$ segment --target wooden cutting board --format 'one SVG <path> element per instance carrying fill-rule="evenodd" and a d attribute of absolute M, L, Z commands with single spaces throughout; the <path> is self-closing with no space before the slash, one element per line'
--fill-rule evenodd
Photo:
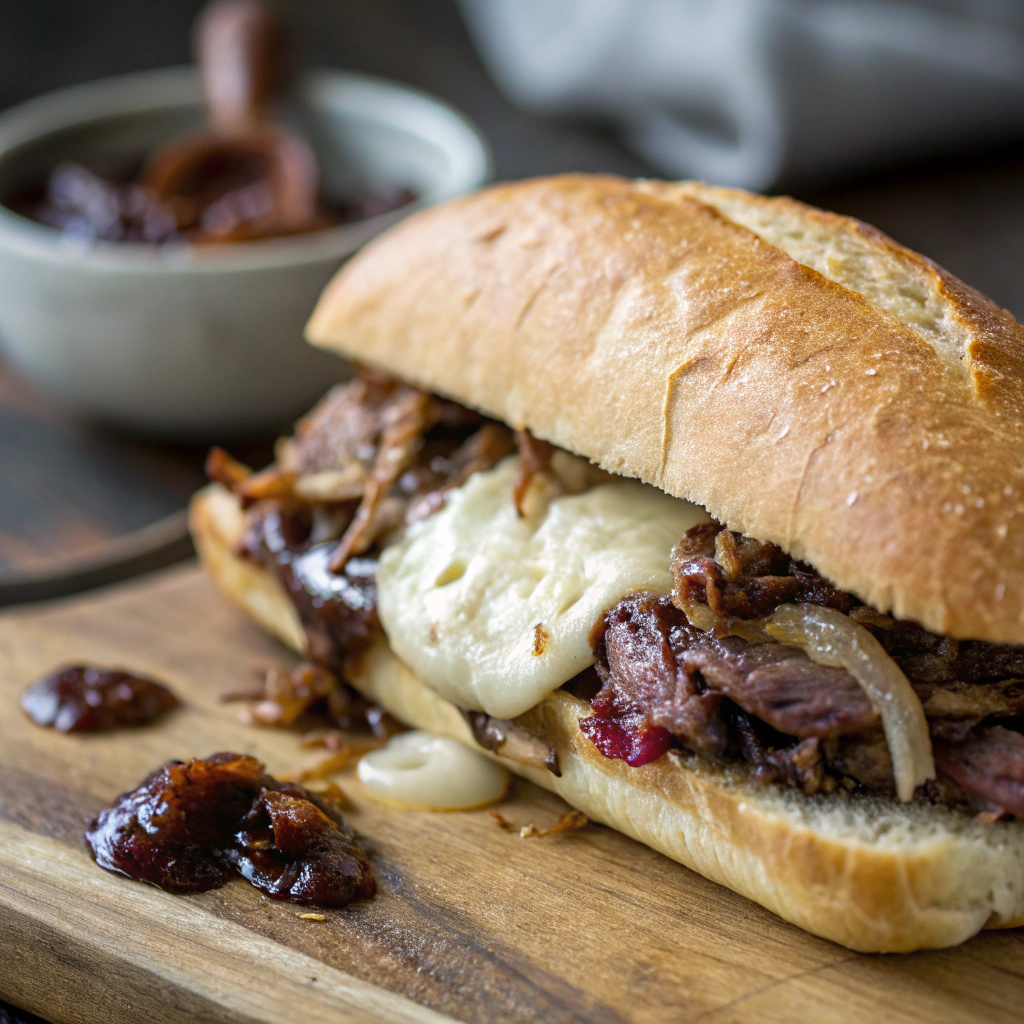
<path fill-rule="evenodd" d="M 240 725 L 235 708 L 218 704 L 218 694 L 252 684 L 254 670 L 291 658 L 219 597 L 191 565 L 97 595 L 0 616 L 0 995 L 55 1022 L 328 1021 L 731 1021 L 1020 1021 L 1024 1012 L 1024 933 L 986 932 L 959 949 L 902 956 L 861 956 L 806 934 L 747 901 L 606 828 L 591 825 L 578 833 L 526 839 L 500 829 L 486 811 L 438 814 L 393 811 L 370 802 L 351 775 L 338 778 L 356 805 L 348 819 L 366 837 L 376 865 L 381 892 L 374 900 L 327 914 L 323 922 L 299 919 L 301 908 L 269 901 L 241 880 L 206 894 L 179 898 L 96 869 L 82 845 L 83 820 L 163 761 L 227 749 L 255 754 L 277 774 L 311 763 L 321 755 L 300 749 L 295 733 Z M 127 666 L 164 678 L 188 704 L 151 728 L 98 736 L 61 736 L 32 726 L 18 709 L 19 692 L 35 676 L 68 659 Z M 565 805 L 529 784 L 518 781 L 500 811 L 514 823 L 552 824 Z"/>

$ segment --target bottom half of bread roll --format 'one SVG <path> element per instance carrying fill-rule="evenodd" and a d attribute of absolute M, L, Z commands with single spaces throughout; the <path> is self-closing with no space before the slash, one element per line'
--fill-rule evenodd
<path fill-rule="evenodd" d="M 497 757 L 513 771 L 559 796 L 592 819 L 622 832 L 813 933 L 861 952 L 891 952 L 958 945 L 982 929 L 1024 925 L 1024 821 L 981 824 L 966 814 L 922 802 L 906 804 L 874 795 L 836 793 L 807 796 L 795 790 L 752 784 L 744 766 L 717 766 L 697 756 L 674 750 L 640 768 L 603 756 L 580 731 L 578 719 L 591 713 L 587 702 L 559 689 L 515 722 L 556 752 L 561 773 Z M 267 570 L 234 554 L 245 523 L 236 497 L 218 488 L 209 488 L 195 497 L 190 518 L 201 561 L 218 587 L 266 629 L 300 654 L 307 642 L 299 617 L 283 587 Z M 480 751 L 465 714 L 418 679 L 393 653 L 382 635 L 361 657 L 348 680 L 369 699 L 409 726 L 452 737 Z"/>

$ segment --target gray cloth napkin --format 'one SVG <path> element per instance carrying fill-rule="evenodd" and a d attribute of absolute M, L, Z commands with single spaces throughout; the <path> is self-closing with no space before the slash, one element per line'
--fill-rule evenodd
<path fill-rule="evenodd" d="M 610 119 L 619 126 L 628 144 L 664 175 L 693 177 L 757 189 L 790 179 L 805 182 L 869 168 L 890 161 L 936 154 L 1024 134 L 1024 0 L 562 0 L 460 0 L 465 20 L 496 82 L 515 102 L 543 112 Z"/>

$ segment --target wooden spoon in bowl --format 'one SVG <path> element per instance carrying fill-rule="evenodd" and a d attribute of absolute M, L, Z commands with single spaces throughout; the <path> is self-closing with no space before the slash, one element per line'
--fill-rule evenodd
<path fill-rule="evenodd" d="M 173 207 L 180 230 L 193 242 L 230 242 L 309 231 L 328 226 L 332 221 L 319 204 L 319 171 L 314 153 L 306 141 L 273 118 L 272 109 L 285 90 L 285 34 L 281 21 L 257 0 L 214 0 L 198 18 L 194 37 L 208 124 L 206 132 L 165 146 L 152 155 L 142 171 L 142 184 L 152 197 Z"/>

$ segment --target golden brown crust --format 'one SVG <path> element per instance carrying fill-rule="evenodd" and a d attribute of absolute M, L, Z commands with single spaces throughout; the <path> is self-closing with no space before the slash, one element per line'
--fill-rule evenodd
<path fill-rule="evenodd" d="M 559 795 L 593 819 L 609 825 L 763 905 L 805 929 L 854 949 L 873 952 L 937 948 L 961 943 L 983 927 L 1010 927 L 1024 923 L 1024 824 L 1016 822 L 985 827 L 964 816 L 926 805 L 838 797 L 814 798 L 748 785 L 741 772 L 715 771 L 697 759 L 669 755 L 641 769 L 599 755 L 576 724 L 585 704 L 559 691 L 518 721 L 557 749 L 562 776 L 504 761 L 511 769 Z M 286 642 L 302 651 L 298 619 L 282 588 L 266 573 L 230 554 L 242 528 L 241 512 L 230 494 L 210 487 L 194 498 L 191 521 L 201 557 L 218 587 Z M 407 723 L 476 746 L 460 711 L 421 683 L 381 642 L 364 655 L 355 681 L 364 694 Z"/>
<path fill-rule="evenodd" d="M 691 184 L 635 183 L 612 177 L 568 176 L 501 186 L 422 212 L 388 232 L 347 265 L 328 287 L 308 326 L 309 340 L 463 402 L 596 462 L 702 504 L 730 527 L 778 544 L 877 608 L 919 621 L 938 634 L 1024 643 L 1024 332 L 1011 317 L 952 276 L 865 225 L 796 204 Z M 764 239 L 795 224 L 814 238 L 833 281 Z M 841 281 L 850 279 L 892 295 L 904 319 Z M 769 224 L 757 234 L 732 217 Z"/>

